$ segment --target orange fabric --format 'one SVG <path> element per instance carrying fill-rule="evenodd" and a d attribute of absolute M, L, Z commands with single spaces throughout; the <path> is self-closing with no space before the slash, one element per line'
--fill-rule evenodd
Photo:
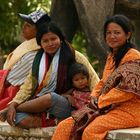
<path fill-rule="evenodd" d="M 82 140 L 104 140 L 108 131 L 110 130 L 124 128 L 136 127 L 140 126 L 140 98 L 132 93 L 127 93 L 119 90 L 115 88 L 113 88 L 106 94 L 99 97 L 99 100 L 98 104 L 99 108 L 101 108 L 113 103 L 121 103 L 121 105 L 104 115 L 102 115 L 98 117 L 89 124 L 85 129 L 82 136 Z M 53 140 L 61 140 L 61 139 L 65 140 L 69 140 L 69 137 L 74 120 L 72 118 L 68 118 L 68 119 L 61 122 L 58 126 L 56 130 L 52 139 Z M 113 72 L 114 68 L 114 64 L 113 62 L 112 55 L 110 54 L 107 60 L 104 71 L 102 80 L 101 80 L 92 92 L 92 96 L 98 96 L 100 95 L 98 94 L 103 83 L 108 77 L 111 72 Z M 122 64 L 128 61 L 133 60 L 140 59 L 140 53 L 134 49 L 130 49 L 124 57 L 121 62 L 121 64 Z"/>
<path fill-rule="evenodd" d="M 54 133 L 53 138 L 52 136 L 52 140 L 69 140 L 71 130 L 73 126 L 74 121 L 71 117 L 69 118 L 68 118 L 59 123 L 59 124 L 55 132 Z"/>

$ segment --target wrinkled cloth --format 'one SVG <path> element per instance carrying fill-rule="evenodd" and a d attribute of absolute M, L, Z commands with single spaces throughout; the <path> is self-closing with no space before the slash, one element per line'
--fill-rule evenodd
<path fill-rule="evenodd" d="M 4 64 L 3 69 L 11 69 L 21 58 L 23 56 L 27 53 L 32 51 L 36 51 L 41 48 L 39 47 L 41 46 L 38 46 L 35 38 L 29 40 L 27 40 L 20 44 L 14 51 L 9 54 Z"/>
<path fill-rule="evenodd" d="M 107 92 L 102 92 L 106 94 L 99 95 L 101 94 L 101 90 L 104 84 L 110 75 L 115 69 L 113 58 L 113 54 L 112 53 L 108 55 L 102 78 L 93 90 L 91 94 L 91 96 L 98 99 L 97 105 L 99 109 L 101 109 L 110 105 L 115 104 L 120 104 L 108 112 L 97 117 L 87 125 L 82 134 L 81 140 L 104 140 L 108 132 L 108 131 L 116 129 L 135 127 L 139 127 L 140 125 L 140 107 L 139 109 L 140 103 L 140 97 L 137 95 L 131 92 L 127 92 L 122 90 L 119 90 L 116 86 Z M 55 132 L 53 136 L 52 140 L 61 140 L 61 139 L 65 140 L 69 140 L 72 129 L 75 122 L 75 120 L 71 117 L 59 123 Z M 134 49 L 130 49 L 125 55 L 122 59 L 119 66 L 129 61 L 140 59 L 140 52 Z"/>
<path fill-rule="evenodd" d="M 10 101 L 11 101 L 14 96 L 15 96 L 19 89 L 19 86 L 7 85 L 5 83 L 7 76 L 9 72 L 9 70 L 0 70 L 0 110 L 1 110 L 7 107 L 7 105 L 9 102 Z"/>
<path fill-rule="evenodd" d="M 29 73 L 29 72 L 31 69 L 34 57 L 35 57 L 36 52 L 40 47 L 37 45 L 36 40 L 35 38 L 32 39 L 25 41 L 18 46 L 14 51 L 9 54 L 4 64 L 3 69 L 5 69 L 0 71 L 8 71 L 8 73 L 4 76 L 6 76 L 5 79 L 1 79 L 0 77 L 0 95 L 1 95 L 0 100 L 0 110 L 4 109 L 8 104 L 15 96 L 18 91 L 19 91 L 19 87 L 23 84 L 25 79 Z M 1 88 L 3 88 L 3 92 L 1 89 Z M 7 85 L 8 82 L 8 87 Z"/>
<path fill-rule="evenodd" d="M 55 77 L 57 77 L 56 81 L 54 80 L 51 81 L 56 83 L 56 85 L 51 92 L 55 92 L 56 94 L 60 95 L 71 87 L 68 87 L 67 76 L 67 72 L 71 63 L 72 63 L 78 60 L 86 66 L 89 71 L 90 76 L 89 85 L 91 87 L 95 86 L 95 85 L 98 81 L 99 78 L 86 58 L 80 53 L 76 51 L 68 44 L 63 42 L 63 43 L 60 44 L 63 46 L 61 46 L 59 59 L 57 73 Z M 41 90 L 49 85 L 48 82 L 51 78 L 51 74 L 52 68 L 51 64 L 52 62 L 53 61 L 51 56 L 48 56 L 50 55 L 46 53 L 47 58 L 48 62 L 48 66 L 45 67 L 45 72 L 42 77 L 44 79 L 42 80 L 38 80 L 42 78 L 40 78 L 40 74 L 39 70 L 42 56 L 43 56 L 44 50 L 41 48 L 36 55 L 33 65 L 32 70 L 25 81 L 25 82 L 21 87 L 19 91 L 15 97 L 12 101 L 13 102 L 15 102 L 19 104 L 34 97 L 39 95 L 40 91 L 42 92 L 40 93 L 45 93 Z M 54 68 L 56 68 L 56 65 L 54 65 Z M 54 117 L 56 117 L 58 116 L 55 116 L 53 113 Z M 41 83 L 38 81 L 42 81 Z M 65 107 L 67 106 L 62 106 Z M 63 77 L 62 75 L 63 73 Z M 46 91 L 45 92 L 47 94 Z"/>
<path fill-rule="evenodd" d="M 35 90 L 36 84 L 37 86 L 37 81 L 35 77 L 33 76 L 32 72 L 30 72 L 25 81 L 24 85 L 22 87 L 21 85 L 21 90 L 19 91 L 20 93 L 14 98 L 12 102 L 16 102 L 20 104 L 21 103 L 24 101 L 29 99 L 32 95 Z M 85 56 L 80 53 L 81 52 L 75 51 L 75 56 L 76 62 L 78 62 L 84 64 L 87 68 L 89 72 L 90 77 L 89 80 L 89 85 L 91 91 L 99 81 L 99 78 L 97 74 L 92 67 Z M 35 68 L 34 69 L 35 71 Z"/>
<path fill-rule="evenodd" d="M 128 61 L 120 66 L 115 70 L 113 72 L 104 83 L 100 91 L 100 95 L 107 94 L 111 89 L 115 87 L 119 90 L 121 90 L 125 92 L 133 93 L 139 96 L 140 96 L 140 59 L 138 60 Z M 101 109 L 99 109 L 97 105 L 97 101 L 94 100 L 96 99 L 92 97 L 90 104 L 89 104 L 83 108 L 74 113 L 72 116 L 75 121 L 71 136 L 74 137 L 75 135 L 77 136 L 76 132 L 77 134 L 79 131 L 82 135 L 82 132 L 86 126 L 98 116 L 106 113 L 112 109 L 116 106 L 120 105 L 118 104 L 113 104 L 107 107 L 105 107 Z M 75 140 L 79 140 L 77 139 L 79 138 L 75 137 Z M 71 139 L 73 139 L 72 137 Z"/>
<path fill-rule="evenodd" d="M 73 98 L 74 98 L 74 102 L 75 106 L 73 106 L 77 109 L 79 109 L 90 102 L 90 96 L 91 92 L 89 91 L 84 91 L 74 90 L 72 94 Z"/>
<path fill-rule="evenodd" d="M 139 96 L 140 96 L 140 59 L 136 60 L 129 61 L 123 64 L 116 69 L 108 78 L 104 84 L 100 92 L 100 95 L 105 94 L 111 90 L 111 89 L 115 87 L 119 90 L 121 90 L 127 92 L 131 92 Z"/>

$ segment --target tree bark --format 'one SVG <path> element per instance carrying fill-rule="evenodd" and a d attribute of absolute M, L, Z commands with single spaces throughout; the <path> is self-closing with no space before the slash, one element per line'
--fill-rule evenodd
<path fill-rule="evenodd" d="M 134 33 L 135 38 L 133 38 L 133 41 L 136 45 L 136 47 L 139 51 L 140 49 L 140 19 L 134 21 L 135 27 L 135 35 Z"/>
<path fill-rule="evenodd" d="M 102 70 L 104 65 L 107 49 L 105 48 L 105 44 L 103 34 L 103 25 L 106 18 L 108 16 L 112 15 L 114 11 L 115 0 L 106 0 L 108 1 L 102 0 L 74 0 L 75 6 L 77 10 L 78 15 L 82 28 L 85 33 L 87 39 L 89 43 L 90 49 L 93 54 L 93 55 L 97 57 L 100 63 L 100 70 Z"/>
<path fill-rule="evenodd" d="M 79 21 L 78 17 L 73 0 L 52 0 L 51 13 L 51 18 L 59 25 L 64 33 L 68 41 L 71 42 L 76 32 L 77 28 L 79 25 Z"/>
<path fill-rule="evenodd" d="M 140 51 L 140 38 L 139 40 L 140 34 L 140 25 L 139 27 L 140 23 L 140 0 L 116 0 L 116 2 L 114 12 L 116 14 L 123 14 L 127 16 L 132 22 L 134 25 L 135 30 L 134 32 L 133 39 L 132 39 L 135 44 L 136 44 L 138 50 L 139 49 Z"/>
<path fill-rule="evenodd" d="M 107 51 L 106 45 L 104 41 L 103 32 L 103 25 L 105 21 L 106 17 L 115 14 L 123 14 L 127 16 L 131 19 L 135 26 L 134 42 L 139 46 L 140 44 L 139 35 L 140 37 L 140 31 L 139 27 L 140 21 L 139 16 L 140 18 L 140 0 L 63 0 L 65 1 L 59 0 L 52 0 L 51 15 L 52 19 L 57 22 L 64 32 L 66 36 L 67 39 L 71 42 L 78 28 L 78 27 L 82 27 L 82 31 L 85 33 L 87 41 L 88 41 L 87 52 L 93 55 L 99 60 L 100 68 L 100 74 L 103 69 L 104 64 Z M 139 49 L 140 51 L 140 46 Z"/>

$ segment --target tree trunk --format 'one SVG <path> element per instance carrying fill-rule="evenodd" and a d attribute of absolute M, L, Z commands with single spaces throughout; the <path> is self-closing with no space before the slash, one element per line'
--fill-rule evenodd
<path fill-rule="evenodd" d="M 74 0 L 74 1 L 77 11 L 81 26 L 82 26 L 83 31 L 84 31 L 89 43 L 90 49 L 93 54 L 93 55 L 97 57 L 100 63 L 101 69 L 99 70 L 102 70 L 104 65 L 107 49 L 106 50 L 104 41 L 103 32 L 103 25 L 106 18 L 108 16 L 112 15 L 113 13 L 114 8 L 115 0 L 106 0 L 108 1 L 102 0 Z"/>
<path fill-rule="evenodd" d="M 136 47 L 139 51 L 140 49 L 140 19 L 134 21 L 135 27 L 135 35 L 134 42 L 136 45 Z M 140 17 L 140 16 L 139 15 L 139 17 Z"/>
<path fill-rule="evenodd" d="M 103 32 L 103 25 L 105 21 L 106 17 L 115 14 L 123 14 L 127 16 L 131 19 L 135 26 L 134 42 L 139 46 L 140 46 L 140 38 L 139 40 L 140 32 L 139 26 L 140 22 L 140 18 L 139 20 L 140 14 L 140 0 L 63 0 L 65 1 L 59 0 L 52 0 L 51 15 L 53 20 L 57 22 L 64 32 L 68 40 L 71 42 L 75 33 L 76 33 L 78 27 L 82 27 L 82 30 L 85 34 L 89 44 L 87 47 L 87 52 L 95 56 L 99 60 L 101 73 L 102 70 L 104 65 L 107 49 L 104 41 Z"/>
<path fill-rule="evenodd" d="M 140 26 L 139 27 L 140 23 L 140 0 L 116 0 L 116 2 L 114 12 L 116 14 L 123 14 L 127 16 L 129 19 L 130 17 L 130 19 L 135 26 L 135 29 L 133 38 L 133 42 L 136 44 L 137 48 L 138 49 L 140 50 Z"/>
<path fill-rule="evenodd" d="M 61 28 L 65 35 L 68 41 L 71 42 L 74 36 L 76 31 L 79 24 L 78 16 L 74 5 L 73 0 L 52 0 L 51 13 L 51 17 Z"/>

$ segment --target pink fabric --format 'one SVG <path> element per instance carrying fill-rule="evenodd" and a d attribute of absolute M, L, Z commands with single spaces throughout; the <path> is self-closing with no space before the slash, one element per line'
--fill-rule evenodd
<path fill-rule="evenodd" d="M 86 91 L 83 92 L 83 91 L 74 90 L 72 94 L 72 95 L 74 98 L 75 105 L 76 109 L 79 109 L 90 102 L 90 93 L 92 92 Z"/>

